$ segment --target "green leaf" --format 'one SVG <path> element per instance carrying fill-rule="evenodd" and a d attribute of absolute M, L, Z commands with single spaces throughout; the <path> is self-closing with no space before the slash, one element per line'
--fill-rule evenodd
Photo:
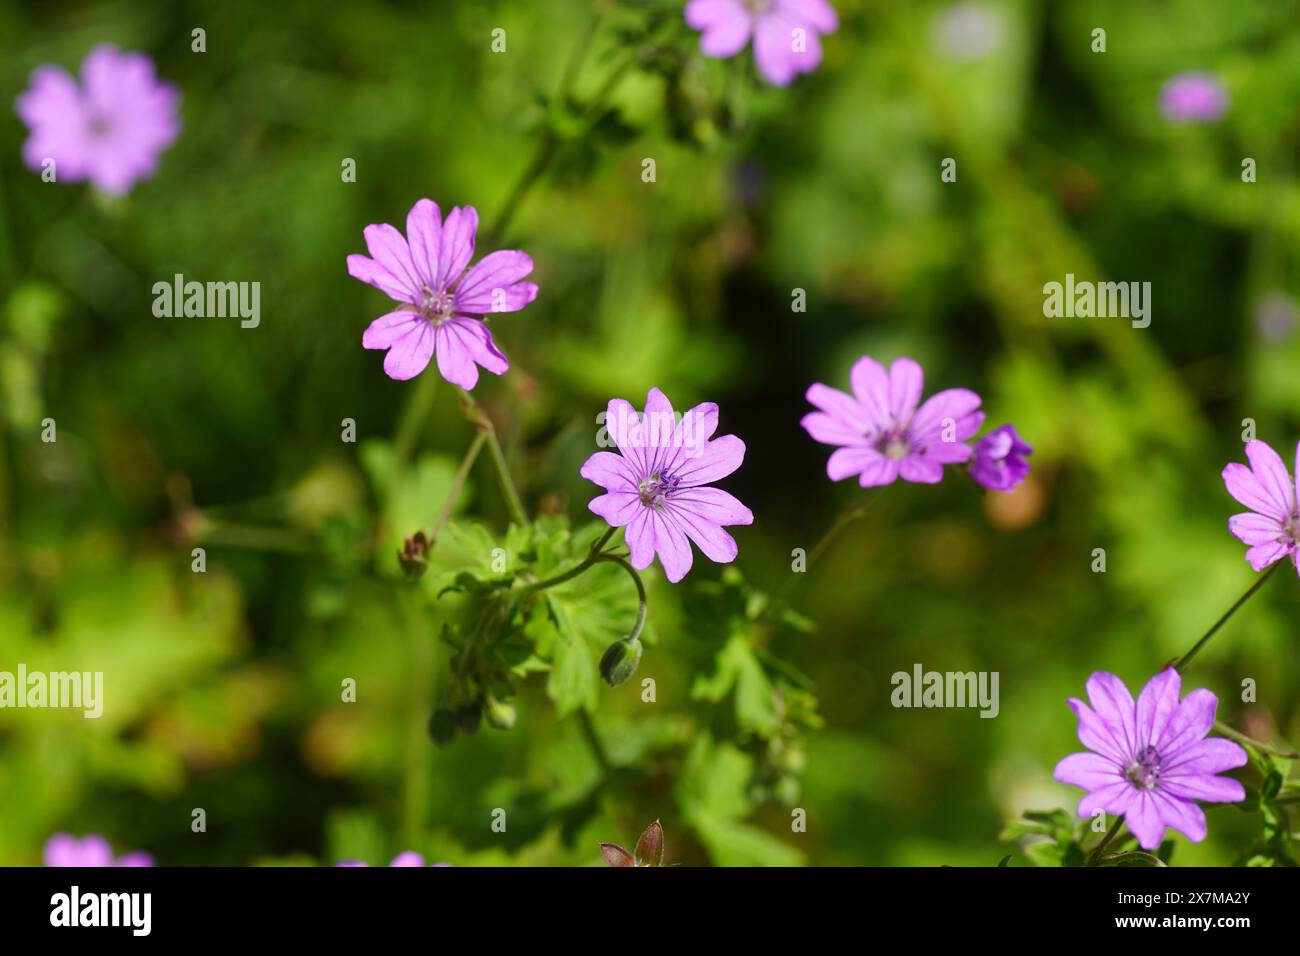
<path fill-rule="evenodd" d="M 555 703 L 558 715 L 564 717 L 580 709 L 594 711 L 598 698 L 599 676 L 594 656 L 586 642 L 576 636 L 560 635 L 554 643 L 552 670 L 547 686 L 548 694 Z"/>

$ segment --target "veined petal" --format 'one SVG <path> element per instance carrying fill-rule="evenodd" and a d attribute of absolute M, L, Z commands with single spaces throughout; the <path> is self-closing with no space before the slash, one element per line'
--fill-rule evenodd
<path fill-rule="evenodd" d="M 1125 778 L 1115 762 L 1099 754 L 1090 752 L 1072 754 L 1059 761 L 1052 775 L 1057 781 L 1082 788 L 1088 791 L 1095 791 L 1119 782 L 1125 782 Z"/>
<path fill-rule="evenodd" d="M 1135 702 L 1122 680 L 1112 674 L 1101 671 L 1092 673 L 1085 685 L 1093 711 L 1111 730 L 1115 740 L 1124 744 L 1123 755 L 1130 756 L 1137 752 L 1137 737 L 1135 729 Z"/>
<path fill-rule="evenodd" d="M 895 421 L 902 422 L 908 421 L 916 410 L 923 390 L 924 377 L 921 365 L 909 358 L 899 358 L 890 366 L 889 377 L 890 403 L 889 410 Z"/>
<path fill-rule="evenodd" d="M 589 457 L 580 470 L 580 476 L 608 490 L 636 493 L 638 489 L 639 476 L 635 473 L 627 459 L 620 455 L 607 451 L 599 451 Z"/>
<path fill-rule="evenodd" d="M 697 454 L 682 454 L 675 466 L 675 474 L 684 488 L 696 487 L 710 483 L 731 474 L 742 464 L 745 453 L 745 443 L 735 435 L 725 435 L 707 442 Z"/>
<path fill-rule="evenodd" d="M 864 435 L 841 419 L 823 412 L 810 412 L 802 418 L 801 425 L 815 441 L 825 444 L 841 446 L 864 445 L 868 442 Z"/>
<path fill-rule="evenodd" d="M 681 580 L 692 566 L 693 558 L 689 542 L 683 530 L 665 514 L 654 508 L 646 508 L 645 512 L 650 515 L 655 549 L 669 581 L 675 583 Z"/>
<path fill-rule="evenodd" d="M 1285 513 L 1278 510 L 1268 491 L 1263 488 L 1252 471 L 1240 463 L 1232 462 L 1225 466 L 1221 475 L 1228 493 L 1241 504 L 1252 510 L 1281 522 L 1287 518 Z"/>
<path fill-rule="evenodd" d="M 437 204 L 426 198 L 422 198 L 412 207 L 407 218 L 407 237 L 412 263 L 421 280 L 433 290 L 437 289 L 438 262 L 441 228 L 441 214 Z"/>
<path fill-rule="evenodd" d="M 1081 700 L 1071 697 L 1067 703 L 1075 713 L 1078 720 L 1077 736 L 1084 746 L 1112 760 L 1118 765 L 1125 765 L 1132 758 L 1132 751 L 1123 739 L 1122 728 L 1110 725 Z"/>
<path fill-rule="evenodd" d="M 870 356 L 862 356 L 854 364 L 850 372 L 850 383 L 854 396 L 863 411 L 860 415 L 864 432 L 877 429 L 889 424 L 892 395 L 890 377 L 883 365 Z M 811 389 L 808 398 L 815 404 L 820 404 L 813 400 Z"/>
<path fill-rule="evenodd" d="M 723 526 L 734 525 L 750 525 L 753 521 L 753 513 L 730 493 L 713 487 L 694 487 L 680 490 L 672 495 L 671 502 L 674 507 L 690 511 L 707 521 Z"/>
<path fill-rule="evenodd" d="M 1249 759 L 1246 751 L 1233 741 L 1223 738 L 1209 738 L 1191 744 L 1171 759 L 1166 760 L 1162 768 L 1162 778 L 1174 779 L 1185 776 L 1211 775 L 1246 765 Z"/>
<path fill-rule="evenodd" d="M 1276 519 L 1254 512 L 1247 512 L 1231 516 L 1229 520 L 1229 528 L 1232 534 L 1248 545 L 1278 544 L 1280 538 L 1285 537 L 1284 529 Z"/>
<path fill-rule="evenodd" d="M 436 288 L 448 288 L 461 276 L 473 255 L 478 221 L 477 210 L 471 206 L 453 208 L 448 214 L 442 226 L 440 238 Z"/>
<path fill-rule="evenodd" d="M 533 271 L 533 261 L 526 253 L 514 250 L 501 250 L 489 254 L 469 269 L 456 287 L 456 309 L 478 314 L 517 311 L 536 299 L 537 287 L 534 283 L 519 282 Z"/>
<path fill-rule="evenodd" d="M 1178 708 L 1180 699 L 1181 679 L 1177 669 L 1169 667 L 1151 678 L 1140 693 L 1136 707 L 1136 735 L 1135 742 L 1137 751 L 1162 738 L 1166 727 Z"/>
<path fill-rule="evenodd" d="M 412 263 L 409 248 L 406 241 L 398 230 L 389 224 L 371 224 L 365 228 L 363 233 L 371 258 L 377 262 L 391 275 L 401 283 L 410 301 L 418 302 L 418 293 L 421 283 L 419 276 Z"/>
<path fill-rule="evenodd" d="M 1245 451 L 1259 485 L 1265 490 L 1278 513 L 1284 516 L 1290 514 L 1295 508 L 1295 492 L 1291 477 L 1278 453 L 1262 440 L 1254 439 L 1246 443 Z"/>
<path fill-rule="evenodd" d="M 1166 827 L 1166 823 L 1162 813 L 1162 805 L 1158 803 L 1151 791 L 1139 790 L 1124 815 L 1125 821 L 1129 829 L 1137 838 L 1140 846 L 1145 850 L 1154 850 L 1160 846 Z"/>
<path fill-rule="evenodd" d="M 738 547 L 733 537 L 718 524 L 707 519 L 703 515 L 673 501 L 665 509 L 666 513 L 699 548 L 703 554 L 715 563 L 731 563 L 738 555 Z"/>
<path fill-rule="evenodd" d="M 394 380 L 409 380 L 424 371 L 433 355 L 435 346 L 435 336 L 432 327 L 427 323 L 422 322 L 411 325 L 406 333 L 392 343 L 384 359 L 384 371 Z"/>
<path fill-rule="evenodd" d="M 386 349 L 391 347 L 413 330 L 415 323 L 427 324 L 423 317 L 415 313 L 407 311 L 396 311 L 385 314 L 374 320 L 363 333 L 363 347 L 367 349 Z"/>
<path fill-rule="evenodd" d="M 1195 689 L 1185 696 L 1169 721 L 1161 738 L 1153 743 L 1167 760 L 1173 760 L 1186 748 L 1206 737 L 1212 726 L 1217 706 L 1217 697 L 1207 689 Z"/>
<path fill-rule="evenodd" d="M 358 254 L 352 254 L 347 257 L 348 274 L 352 277 L 378 288 L 392 299 L 404 303 L 409 302 L 414 297 L 413 292 L 402 278 L 394 275 L 376 261 L 366 256 Z"/>
<path fill-rule="evenodd" d="M 1175 797 L 1160 789 L 1150 792 L 1160 817 L 1167 826 L 1182 833 L 1194 843 L 1200 842 L 1205 838 L 1207 830 L 1205 815 L 1201 808 L 1192 802 Z"/>
<path fill-rule="evenodd" d="M 591 500 L 588 504 L 589 510 L 601 517 L 613 527 L 621 527 L 629 524 L 645 506 L 641 504 L 639 495 L 635 492 L 621 491 L 610 491 Z"/>
<path fill-rule="evenodd" d="M 1245 791 L 1241 783 L 1235 779 L 1207 774 L 1185 774 L 1161 779 L 1160 789 L 1171 796 L 1189 800 L 1200 800 L 1208 802 L 1227 803 L 1239 802 L 1245 799 Z"/>

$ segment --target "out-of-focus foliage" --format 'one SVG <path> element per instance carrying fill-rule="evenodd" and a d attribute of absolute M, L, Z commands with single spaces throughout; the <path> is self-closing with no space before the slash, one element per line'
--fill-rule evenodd
<path fill-rule="evenodd" d="M 893 2 L 832 0 L 842 20 L 819 71 L 779 90 L 755 79 L 751 54 L 708 61 L 669 0 L 367 4 L 0 3 L 0 99 L 9 105 L 42 62 L 74 69 L 96 42 L 145 51 L 182 94 L 183 133 L 154 176 L 114 202 L 81 185 L 44 183 L 21 163 L 22 123 L 0 109 L 0 669 L 103 670 L 107 704 L 99 721 L 66 711 L 0 710 L 0 864 L 34 863 L 51 832 L 102 832 L 120 849 L 149 849 L 162 865 L 385 861 L 404 848 L 458 864 L 601 864 L 600 843 L 625 843 L 660 818 L 671 864 L 968 864 L 1073 862 L 1091 838 L 1051 767 L 1078 746 L 1066 701 L 1099 668 L 1139 684 L 1188 646 L 1251 582 L 1218 472 L 1240 454 L 1244 418 L 1279 449 L 1300 438 L 1295 78 L 1300 77 L 1298 4 L 1271 0 Z M 600 652 L 628 629 L 637 604 L 625 574 L 607 563 L 510 615 L 539 657 L 502 647 L 516 720 L 435 749 L 426 732 L 486 583 L 573 566 L 599 531 L 584 506 L 597 490 L 578 476 L 610 396 L 639 401 L 656 384 L 680 407 L 712 400 L 748 455 L 726 486 L 755 511 L 733 567 L 697 563 L 681 585 L 647 571 L 650 617 L 637 676 L 614 689 L 599 681 Z M 449 388 L 390 381 L 359 337 L 383 303 L 344 269 L 369 222 L 397 222 L 422 197 L 479 207 L 486 230 L 511 207 L 499 244 L 534 256 L 540 298 L 492 325 L 512 368 L 474 391 L 496 424 L 535 525 L 512 527 L 486 452 L 479 456 L 419 584 L 404 582 L 395 556 L 407 535 L 434 527 L 474 432 Z M 981 392 L 993 425 L 1012 420 L 1036 449 L 1032 478 L 1012 495 L 983 497 L 955 473 L 938 486 L 893 486 L 801 576 L 790 560 L 869 493 L 825 479 L 826 452 L 798 427 L 809 382 L 840 384 L 862 353 L 920 360 L 931 390 L 961 385 Z M 1300 740 L 1297 581 L 1285 570 L 1200 655 L 1184 681 L 1220 695 L 1219 719 L 1254 738 Z M 1275 862 L 1287 821 L 1286 760 L 1261 755 L 1239 775 L 1254 791 L 1244 810 L 1214 809 L 1204 844 L 1174 837 L 1172 863 Z M 890 676 L 920 663 L 930 670 L 1000 672 L 1000 714 L 892 708 Z M 189 279 L 262 282 L 262 322 L 154 318 L 150 288 L 180 272 Z M 1152 282 L 1153 322 L 1043 318 L 1042 286 L 1066 277 Z M 1215 124 L 1169 124 L 1156 105 L 1164 81 L 1189 68 L 1217 73 L 1231 99 Z M 944 158 L 957 159 L 957 182 L 940 181 Z M 190 831 L 195 807 L 207 810 L 207 833 Z M 193 28 L 206 29 L 207 52 L 191 52 Z"/>

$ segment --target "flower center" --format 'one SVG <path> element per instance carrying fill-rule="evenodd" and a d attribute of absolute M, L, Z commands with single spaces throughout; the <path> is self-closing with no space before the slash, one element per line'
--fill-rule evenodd
<path fill-rule="evenodd" d="M 436 324 L 451 318 L 454 312 L 455 304 L 455 296 L 451 291 L 443 289 L 433 290 L 426 286 L 421 286 L 420 293 L 420 300 L 416 305 L 422 315 Z"/>
<path fill-rule="evenodd" d="M 663 501 L 675 491 L 680 483 L 680 479 L 668 473 L 664 473 L 653 475 L 640 481 L 638 489 L 640 500 L 643 505 L 649 507 L 662 507 Z"/>
<path fill-rule="evenodd" d="M 894 428 L 883 433 L 877 438 L 876 445 L 877 450 L 888 459 L 896 461 L 907 457 L 912 450 L 905 431 L 899 428 Z"/>
<path fill-rule="evenodd" d="M 773 0 L 741 0 L 742 6 L 753 16 L 761 16 L 772 11 L 773 4 Z"/>
<path fill-rule="evenodd" d="M 1161 759 L 1159 752 L 1152 746 L 1147 746 L 1137 754 L 1133 761 L 1125 771 L 1125 775 L 1130 782 L 1140 789 L 1154 789 L 1160 781 Z"/>
<path fill-rule="evenodd" d="M 101 139 L 107 136 L 111 129 L 111 126 L 107 119 L 100 115 L 96 114 L 92 114 L 87 123 L 87 132 L 93 138 Z"/>
<path fill-rule="evenodd" d="M 1300 512 L 1293 511 L 1288 517 L 1283 526 L 1283 531 L 1286 539 L 1285 543 L 1295 544 L 1300 542 Z"/>

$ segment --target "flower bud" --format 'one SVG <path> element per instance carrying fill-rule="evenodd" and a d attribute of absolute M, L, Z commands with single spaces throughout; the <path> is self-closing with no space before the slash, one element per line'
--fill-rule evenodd
<path fill-rule="evenodd" d="M 476 701 L 460 706 L 455 712 L 455 722 L 460 731 L 468 735 L 476 734 L 482 725 L 483 709 L 481 704 Z"/>
<path fill-rule="evenodd" d="M 620 639 L 609 646 L 602 656 L 600 663 L 601 676 L 611 686 L 618 686 L 627 680 L 635 673 L 642 655 L 642 646 L 639 639 Z"/>
<path fill-rule="evenodd" d="M 407 578 L 413 581 L 418 579 L 427 571 L 429 555 L 429 542 L 422 529 L 414 535 L 405 539 L 403 548 L 397 552 L 399 563 Z"/>
<path fill-rule="evenodd" d="M 434 711 L 429 721 L 428 728 L 428 733 L 435 744 L 440 747 L 445 747 L 454 741 L 457 733 L 456 720 L 451 710 L 443 706 Z"/>
<path fill-rule="evenodd" d="M 509 730 L 516 724 L 516 709 L 508 703 L 488 697 L 484 714 L 484 718 L 489 725 L 495 729 L 502 730 Z"/>

